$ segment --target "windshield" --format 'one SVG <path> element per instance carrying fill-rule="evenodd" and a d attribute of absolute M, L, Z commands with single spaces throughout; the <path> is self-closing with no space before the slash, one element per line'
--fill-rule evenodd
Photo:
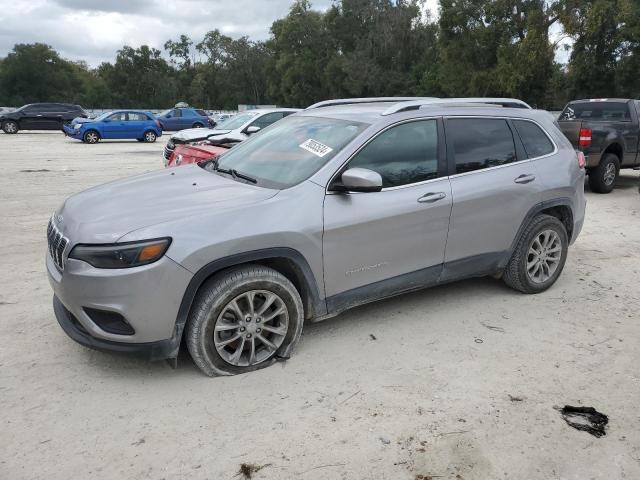
<path fill-rule="evenodd" d="M 94 121 L 99 121 L 103 120 L 113 113 L 113 111 L 108 111 L 103 113 L 94 119 L 96 120 Z"/>
<path fill-rule="evenodd" d="M 159 117 L 163 117 L 171 111 L 174 109 L 166 109 L 168 110 L 163 111 L 157 115 Z"/>
<path fill-rule="evenodd" d="M 245 123 L 249 121 L 257 115 L 257 113 L 243 113 L 227 119 L 223 121 L 216 126 L 216 130 L 217 129 L 233 130 L 242 127 Z"/>
<path fill-rule="evenodd" d="M 236 146 L 219 158 L 218 167 L 222 170 L 232 170 L 254 178 L 261 187 L 284 189 L 294 185 L 308 178 L 323 166 L 369 125 L 364 123 L 327 118 L 302 116 L 286 118 L 275 123 L 250 139 Z"/>

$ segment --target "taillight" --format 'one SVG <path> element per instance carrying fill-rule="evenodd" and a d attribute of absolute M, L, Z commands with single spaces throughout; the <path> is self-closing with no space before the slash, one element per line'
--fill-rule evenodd
<path fill-rule="evenodd" d="M 160 129 L 162 129 L 162 127 L 159 121 L 157 120 L 155 120 L 156 126 Z"/>
<path fill-rule="evenodd" d="M 579 146 L 583 147 L 587 147 L 591 145 L 592 139 L 592 130 L 587 128 L 581 128 L 579 132 Z"/>
<path fill-rule="evenodd" d="M 583 152 L 579 151 L 576 151 L 579 168 L 583 169 L 586 168 L 586 158 Z"/>

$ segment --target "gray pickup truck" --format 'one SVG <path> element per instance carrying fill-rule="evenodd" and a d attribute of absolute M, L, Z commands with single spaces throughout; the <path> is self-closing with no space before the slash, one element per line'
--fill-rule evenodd
<path fill-rule="evenodd" d="M 573 101 L 567 104 L 560 116 L 558 122 L 561 130 L 574 146 L 585 154 L 591 190 L 600 193 L 608 193 L 612 191 L 621 168 L 640 168 L 639 142 L 640 138 L 640 100 L 624 99 L 589 99 Z"/>

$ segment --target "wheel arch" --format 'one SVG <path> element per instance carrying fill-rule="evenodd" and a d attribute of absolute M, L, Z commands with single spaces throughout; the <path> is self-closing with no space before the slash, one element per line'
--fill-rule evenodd
<path fill-rule="evenodd" d="M 624 150 L 620 141 L 615 140 L 609 144 L 604 150 L 600 158 L 607 154 L 613 154 L 617 156 L 620 163 L 622 163 L 624 156 Z"/>
<path fill-rule="evenodd" d="M 312 271 L 304 256 L 296 250 L 286 247 L 281 247 L 257 250 L 233 255 L 210 262 L 195 273 L 185 291 L 177 314 L 176 325 L 181 332 L 186 324 L 196 295 L 201 286 L 211 277 L 232 267 L 250 264 L 256 264 L 270 267 L 282 274 L 292 282 L 300 294 L 305 310 L 305 319 L 307 319 L 326 314 L 326 303 L 321 299 L 316 280 Z"/>
<path fill-rule="evenodd" d="M 518 242 L 524 231 L 533 219 L 540 214 L 546 214 L 554 217 L 561 221 L 566 229 L 570 244 L 573 238 L 574 220 L 573 209 L 569 198 L 559 198 L 540 203 L 531 208 L 525 217 L 520 226 L 509 250 L 502 263 L 501 268 L 505 266 L 511 257 L 516 247 Z"/>

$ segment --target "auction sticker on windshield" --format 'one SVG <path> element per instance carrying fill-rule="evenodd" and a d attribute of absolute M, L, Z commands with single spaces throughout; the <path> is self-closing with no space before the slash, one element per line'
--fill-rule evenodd
<path fill-rule="evenodd" d="M 299 145 L 299 147 L 308 151 L 318 156 L 319 157 L 323 157 L 329 153 L 333 150 L 332 148 L 323 144 L 312 139 L 309 139 Z"/>

